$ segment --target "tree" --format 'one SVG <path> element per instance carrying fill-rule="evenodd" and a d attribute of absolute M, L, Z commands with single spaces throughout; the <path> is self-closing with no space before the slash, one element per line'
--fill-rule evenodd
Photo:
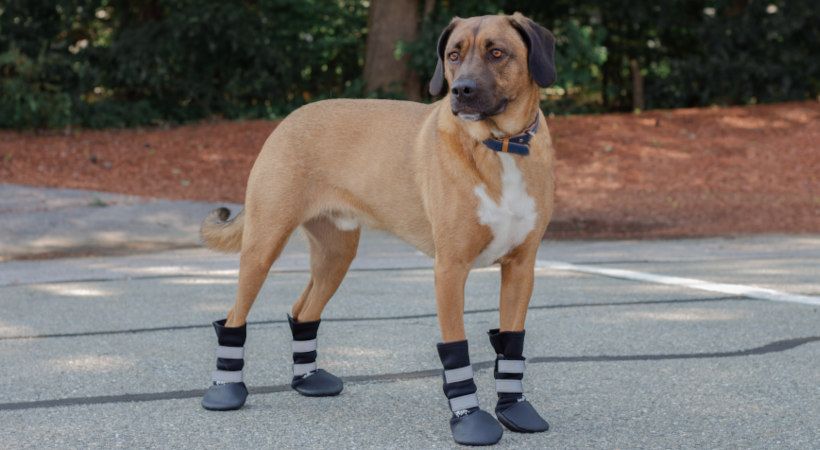
<path fill-rule="evenodd" d="M 396 60 L 395 53 L 396 46 L 399 41 L 408 42 L 416 41 L 419 21 L 419 0 L 371 0 L 368 18 L 368 33 L 366 43 L 364 71 L 365 89 L 369 92 L 403 92 L 408 99 L 417 100 L 421 97 L 420 77 L 407 66 L 407 56 Z"/>

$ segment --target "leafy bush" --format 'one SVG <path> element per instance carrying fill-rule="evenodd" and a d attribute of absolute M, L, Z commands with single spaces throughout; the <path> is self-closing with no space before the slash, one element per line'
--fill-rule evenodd
<path fill-rule="evenodd" d="M 820 46 L 820 9 L 813 0 L 635 0 L 628 2 L 617 0 L 499 0 L 478 2 L 462 1 L 437 2 L 439 8 L 423 24 L 420 40 L 404 45 L 404 51 L 411 54 L 411 62 L 419 73 L 429 76 L 434 66 L 433 47 L 439 32 L 453 15 L 468 16 L 472 14 L 520 11 L 553 31 L 557 39 L 556 54 L 558 80 L 544 105 L 552 111 L 569 112 L 632 109 L 632 61 L 636 62 L 644 81 L 644 95 L 647 108 L 659 108 L 780 101 L 816 97 L 820 91 L 820 60 L 816 54 Z"/>
<path fill-rule="evenodd" d="M 61 86 L 50 81 L 46 71 L 51 65 L 41 53 L 35 60 L 23 55 L 17 48 L 13 48 L 0 55 L 0 67 L 7 68 L 14 68 L 13 76 L 4 76 L 0 81 L 0 115 L 4 126 L 17 127 L 35 126 L 40 127 L 56 127 L 69 123 L 71 119 L 71 100 L 69 95 L 62 91 Z"/>
<path fill-rule="evenodd" d="M 619 0 L 577 1 L 557 0 L 546 2 L 536 0 L 502 1 L 505 11 L 522 10 L 546 25 L 559 29 L 561 22 L 571 19 L 591 28 L 594 43 L 605 48 L 605 61 L 597 67 L 601 74 L 600 80 L 587 80 L 585 91 L 598 89 L 601 93 L 600 106 L 602 110 L 627 110 L 632 108 L 632 60 L 636 63 L 644 80 L 644 92 L 646 108 L 662 108 L 719 104 L 738 104 L 812 98 L 820 94 L 820 60 L 816 57 L 820 44 L 820 11 L 815 0 L 634 0 L 626 3 Z M 558 47 L 558 56 L 584 42 L 576 39 L 570 46 Z M 578 77 L 559 63 L 559 77 Z"/>
<path fill-rule="evenodd" d="M 360 73 L 366 11 L 360 3 L 316 1 L 262 1 L 255 3 L 188 1 L 159 1 L 158 9 L 145 16 L 146 10 L 127 8 L 128 2 L 123 2 L 108 53 L 108 63 L 117 70 L 109 72 L 105 81 L 120 98 L 145 100 L 166 118 L 179 121 L 219 114 L 232 118 L 277 116 L 315 97 L 340 96 Z"/>
<path fill-rule="evenodd" d="M 803 99 L 817 96 L 820 77 L 820 59 L 817 54 L 820 47 L 820 10 L 814 0 L 765 1 L 739 1 L 721 0 L 708 2 L 692 2 L 695 6 L 676 11 L 674 21 L 678 26 L 659 27 L 658 38 L 661 49 L 668 48 L 666 52 L 655 55 L 646 55 L 645 65 L 648 69 L 647 88 L 647 102 L 650 107 L 675 107 L 680 105 L 737 104 Z"/>
<path fill-rule="evenodd" d="M 282 116 L 307 101 L 338 96 L 364 96 L 362 73 L 368 4 L 366 0 L 253 0 L 238 2 L 207 0 L 7 0 L 0 5 L 0 127 L 59 127 L 71 125 L 114 127 L 188 121 L 213 116 L 246 118 Z M 435 64 L 435 41 L 451 17 L 520 11 L 554 31 L 557 41 L 558 83 L 545 92 L 545 107 L 557 112 L 632 110 L 634 67 L 640 71 L 646 108 L 765 102 L 817 97 L 820 92 L 820 11 L 814 0 L 572 0 L 437 0 L 433 12 L 423 20 L 417 41 L 400 43 L 396 55 L 409 55 L 410 65 L 427 81 Z"/>
<path fill-rule="evenodd" d="M 0 102 L 0 127 L 58 127 L 74 122 L 75 107 L 80 101 L 79 97 L 89 79 L 93 79 L 92 69 L 85 55 L 80 50 L 88 41 L 84 32 L 85 25 L 94 14 L 85 1 L 65 1 L 56 5 L 46 0 L 14 0 L 0 6 Z"/>
<path fill-rule="evenodd" d="M 281 115 L 306 102 L 319 98 L 361 94 L 361 83 L 356 82 L 361 72 L 367 9 L 362 1 L 284 0 L 263 0 L 252 2 L 169 0 L 130 2 L 126 0 L 66 1 L 15 0 L 0 9 L 0 69 L 4 94 L 0 98 L 0 127 L 57 126 L 76 123 L 94 127 L 141 125 L 166 121 L 179 122 L 217 115 L 229 118 L 270 117 Z M 47 112 L 58 99 L 61 110 L 52 119 L 36 116 Z M 36 115 L 26 112 L 35 104 Z"/>

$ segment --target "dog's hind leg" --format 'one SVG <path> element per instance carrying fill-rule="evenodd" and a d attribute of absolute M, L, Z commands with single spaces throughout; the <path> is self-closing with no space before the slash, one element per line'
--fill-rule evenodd
<path fill-rule="evenodd" d="M 298 220 L 283 215 L 283 210 L 272 204 L 258 203 L 259 208 L 246 208 L 243 228 L 238 288 L 236 300 L 226 319 L 214 322 L 218 343 L 216 354 L 217 368 L 212 377 L 213 383 L 206 392 L 202 400 L 202 407 L 211 410 L 233 410 L 243 406 L 249 392 L 243 380 L 244 350 L 247 317 L 272 264 L 281 252 L 294 228 L 298 225 Z"/>
<path fill-rule="evenodd" d="M 245 227 L 243 234 L 240 262 L 238 288 L 235 303 L 228 315 L 227 326 L 235 327 L 244 325 L 251 308 L 267 276 L 271 266 L 283 249 L 297 224 L 279 221 L 275 218 L 255 220 L 249 217 L 246 210 Z"/>
<path fill-rule="evenodd" d="M 300 298 L 292 307 L 292 316 L 300 321 L 315 321 L 320 319 L 322 311 L 341 283 L 356 255 L 361 229 L 345 230 L 338 228 L 332 219 L 321 217 L 310 220 L 302 225 L 309 240 L 310 250 L 311 280 Z"/>
<path fill-rule="evenodd" d="M 339 286 L 356 254 L 360 233 L 359 229 L 345 230 L 338 228 L 332 220 L 327 218 L 314 218 L 303 225 L 310 243 L 311 263 L 311 279 L 302 295 L 292 308 L 293 317 L 288 316 L 293 338 L 293 376 L 291 387 L 301 394 L 308 396 L 330 396 L 339 394 L 343 388 L 341 379 L 317 367 L 317 335 L 322 311 Z"/>

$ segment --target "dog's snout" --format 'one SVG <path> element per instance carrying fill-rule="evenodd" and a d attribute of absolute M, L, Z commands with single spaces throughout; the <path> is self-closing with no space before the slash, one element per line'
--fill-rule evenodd
<path fill-rule="evenodd" d="M 470 98 L 476 94 L 477 88 L 477 84 L 475 80 L 471 79 L 466 79 L 462 78 L 455 81 L 452 86 L 451 91 L 452 95 L 460 100 L 465 100 Z"/>

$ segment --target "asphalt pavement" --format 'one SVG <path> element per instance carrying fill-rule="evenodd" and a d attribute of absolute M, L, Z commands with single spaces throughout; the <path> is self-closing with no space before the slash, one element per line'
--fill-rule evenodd
<path fill-rule="evenodd" d="M 0 205 L 0 325 L 0 448 L 137 448 L 452 448 L 435 347 L 439 334 L 435 313 L 432 261 L 398 240 L 380 232 L 366 231 L 355 265 L 325 311 L 319 338 L 319 364 L 347 381 L 339 398 L 304 398 L 290 390 L 290 341 L 285 315 L 308 281 L 308 256 L 304 236 L 296 234 L 271 272 L 251 315 L 246 350 L 246 381 L 253 391 L 242 411 L 222 413 L 202 410 L 198 400 L 209 382 L 215 339 L 209 322 L 223 317 L 235 294 L 238 258 L 197 248 L 195 234 L 200 216 L 216 205 L 148 200 L 79 191 L 51 191 L 5 185 L 0 192 L 21 195 Z M 505 432 L 500 448 L 820 448 L 820 235 L 637 241 L 544 241 L 527 323 L 525 390 L 529 399 L 552 424 L 549 433 L 527 435 Z M 497 326 L 499 271 L 492 267 L 473 271 L 467 286 L 466 323 L 482 406 L 493 409 L 492 354 L 485 332 Z M 136 253 L 126 245 L 136 236 L 144 243 L 156 243 L 160 252 Z M 94 232 L 108 231 L 113 241 L 95 247 Z M 60 244 L 45 249 L 44 238 L 60 235 Z M 62 197 L 74 200 L 60 212 L 54 202 Z M 70 208 L 97 211 L 98 222 Z M 90 257 L 66 258 L 79 247 Z M 39 210 L 24 199 L 43 197 Z"/>

